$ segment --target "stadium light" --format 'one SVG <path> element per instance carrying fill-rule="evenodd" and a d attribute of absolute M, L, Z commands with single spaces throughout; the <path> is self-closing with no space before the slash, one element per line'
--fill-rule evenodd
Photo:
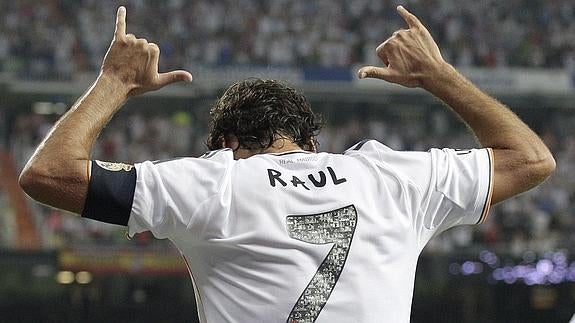
<path fill-rule="evenodd" d="M 93 277 L 91 273 L 86 271 L 81 271 L 77 273 L 75 277 L 77 283 L 80 284 L 88 284 L 92 282 Z"/>
<path fill-rule="evenodd" d="M 61 271 L 57 273 L 56 279 L 59 284 L 71 284 L 74 282 L 75 278 L 75 276 L 73 272 L 69 271 Z"/>

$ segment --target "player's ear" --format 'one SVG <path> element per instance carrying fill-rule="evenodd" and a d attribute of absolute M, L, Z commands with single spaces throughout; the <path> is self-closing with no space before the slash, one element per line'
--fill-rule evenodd
<path fill-rule="evenodd" d="M 312 137 L 308 143 L 308 151 L 315 152 L 313 153 L 317 152 L 317 141 L 315 137 Z"/>
<path fill-rule="evenodd" d="M 221 138 L 221 144 L 223 148 L 230 148 L 234 151 L 236 151 L 239 147 L 239 141 L 237 137 L 233 135 L 226 135 Z"/>

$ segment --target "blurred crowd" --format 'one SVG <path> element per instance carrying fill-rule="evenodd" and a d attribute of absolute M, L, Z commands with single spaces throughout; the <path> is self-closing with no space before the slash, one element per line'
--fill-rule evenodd
<path fill-rule="evenodd" d="M 575 2 L 571 0 L 457 0 L 384 0 L 380 1 L 362 0 L 196 0 L 192 1 L 178 0 L 157 1 L 145 0 L 128 0 L 128 32 L 157 43 L 162 51 L 161 68 L 193 68 L 200 66 L 245 65 L 345 68 L 364 63 L 379 64 L 373 50 L 397 29 L 406 27 L 395 11 L 396 5 L 403 4 L 420 17 L 438 42 L 447 61 L 459 66 L 503 67 L 507 66 L 560 68 L 575 70 Z M 92 73 L 98 70 L 103 56 L 113 36 L 116 2 L 95 0 L 46 0 L 0 1 L 0 72 L 10 72 L 20 77 L 67 79 L 85 72 Z"/>
<path fill-rule="evenodd" d="M 570 111 L 551 110 L 542 118 L 530 116 L 529 120 L 536 120 L 534 126 L 555 155 L 558 167 L 556 173 L 545 183 L 539 187 L 494 207 L 487 222 L 480 226 L 468 226 L 455 228 L 433 240 L 427 250 L 431 252 L 448 252 L 467 247 L 493 248 L 519 255 L 528 250 L 538 252 L 574 247 L 575 174 L 575 134 L 572 127 L 575 122 L 575 114 Z M 442 109 L 398 110 L 378 109 L 341 108 L 336 115 L 328 111 L 323 114 L 328 123 L 319 136 L 319 151 L 341 152 L 364 138 L 376 139 L 397 150 L 426 150 L 432 147 L 472 148 L 477 145 L 467 129 L 449 113 Z M 205 119 L 207 115 L 203 110 L 194 111 L 168 111 L 158 114 L 124 111 L 118 115 L 104 131 L 97 142 L 94 158 L 109 161 L 133 162 L 162 159 L 177 156 L 199 156 L 206 150 L 205 141 L 207 134 Z M 84 245 L 135 246 L 139 245 L 162 248 L 169 246 L 166 242 L 153 239 L 149 234 L 137 235 L 135 244 L 126 240 L 123 227 L 104 224 L 89 220 L 83 220 L 60 211 L 31 202 L 45 246 L 49 248 L 59 248 Z M 20 168 L 58 117 L 28 113 L 17 116 L 9 133 L 9 147 Z"/>

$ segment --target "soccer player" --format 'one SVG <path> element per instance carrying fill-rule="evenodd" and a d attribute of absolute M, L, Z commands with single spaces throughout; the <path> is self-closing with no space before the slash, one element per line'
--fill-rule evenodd
<path fill-rule="evenodd" d="M 160 88 L 176 81 L 191 81 L 191 74 L 185 71 L 158 73 L 159 47 L 125 32 L 125 8 L 118 8 L 116 31 L 97 80 L 46 136 L 20 175 L 22 189 L 38 201 L 100 221 L 128 226 L 130 236 L 149 229 L 157 238 L 169 238 L 186 258 L 194 284 L 200 320 L 204 322 L 409 322 L 417 258 L 429 239 L 452 226 L 484 222 L 490 206 L 540 184 L 555 168 L 554 158 L 538 136 L 507 108 L 478 89 L 444 61 L 433 38 L 418 19 L 401 6 L 397 9 L 409 28 L 397 31 L 376 49 L 384 65 L 360 68 L 359 78 L 376 78 L 410 87 L 421 87 L 448 104 L 468 125 L 484 149 L 432 149 L 427 152 L 394 151 L 375 140 L 362 141 L 341 154 L 315 153 L 315 137 L 321 126 L 302 95 L 276 81 L 250 80 L 233 84 L 213 106 L 208 146 L 212 150 L 199 158 L 184 158 L 131 165 L 90 160 L 91 149 L 100 131 L 129 97 Z"/>

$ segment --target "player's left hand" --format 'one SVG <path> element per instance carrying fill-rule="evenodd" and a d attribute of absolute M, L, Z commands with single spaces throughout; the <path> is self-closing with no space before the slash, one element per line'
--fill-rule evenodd
<path fill-rule="evenodd" d="M 172 83 L 183 81 L 192 82 L 192 74 L 183 70 L 179 70 L 162 73 L 158 73 L 158 66 L 160 51 L 158 46 L 154 43 L 150 43 L 145 39 L 137 38 L 132 34 L 126 34 L 126 7 L 120 6 L 117 12 L 115 33 L 111 44 L 104 58 L 100 75 L 111 76 L 120 80 L 122 85 L 126 87 L 128 96 L 132 96 L 159 89 Z"/>
<path fill-rule="evenodd" d="M 443 59 L 436 43 L 425 26 L 421 23 L 417 17 L 409 12 L 403 6 L 398 6 L 397 11 L 408 25 L 409 29 L 403 29 L 396 31 L 393 35 L 380 45 L 376 49 L 377 54 L 386 67 L 367 66 L 363 67 L 357 72 L 360 79 L 368 77 L 381 79 L 408 87 L 425 87 L 426 82 L 431 82 L 436 76 L 441 75 L 441 71 L 448 65 Z"/>

